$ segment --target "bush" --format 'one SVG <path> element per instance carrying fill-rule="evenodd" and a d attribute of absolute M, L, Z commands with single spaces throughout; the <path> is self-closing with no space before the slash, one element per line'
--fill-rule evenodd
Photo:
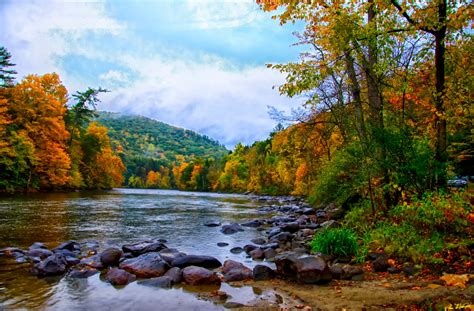
<path fill-rule="evenodd" d="M 381 214 L 372 215 L 367 201 L 353 207 L 350 212 L 346 215 L 344 225 L 351 228 L 361 236 L 363 241 L 361 247 L 373 251 L 384 250 L 388 255 L 404 260 L 408 260 L 418 263 L 440 263 L 444 262 L 440 255 L 447 250 L 456 248 L 460 246 L 474 244 L 472 221 L 472 206 L 469 200 L 468 194 L 462 193 L 447 194 L 443 193 L 427 193 L 421 199 L 416 197 L 407 198 L 400 204 L 391 209 L 386 216 Z"/>
<path fill-rule="evenodd" d="M 313 239 L 311 243 L 311 247 L 314 252 L 319 252 L 327 255 L 338 256 L 355 256 L 358 252 L 358 248 L 357 239 L 355 234 L 352 230 L 344 228 L 330 228 L 316 234 Z"/>

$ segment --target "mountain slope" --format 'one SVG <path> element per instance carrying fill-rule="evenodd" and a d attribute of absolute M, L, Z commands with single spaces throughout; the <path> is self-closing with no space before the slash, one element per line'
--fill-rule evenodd
<path fill-rule="evenodd" d="M 113 145 L 119 152 L 127 169 L 125 176 L 126 180 L 132 175 L 144 178 L 150 170 L 156 171 L 162 166 L 171 168 L 173 163 L 178 160 L 183 159 L 187 161 L 197 158 L 218 158 L 228 153 L 227 149 L 216 141 L 208 137 L 189 130 L 176 127 L 148 118 L 140 116 L 123 115 L 118 113 L 103 112 L 99 112 L 96 121 L 108 128 L 108 133 Z"/>

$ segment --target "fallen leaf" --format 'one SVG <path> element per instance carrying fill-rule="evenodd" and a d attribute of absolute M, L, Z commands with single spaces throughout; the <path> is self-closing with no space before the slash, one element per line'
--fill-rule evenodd
<path fill-rule="evenodd" d="M 427 288 L 434 289 L 441 287 L 441 285 L 437 284 L 429 284 L 428 283 Z"/>
<path fill-rule="evenodd" d="M 446 274 L 439 278 L 445 281 L 447 286 L 457 286 L 462 288 L 466 288 L 466 284 L 469 280 L 469 276 L 466 274 L 462 275 L 450 274 Z"/>

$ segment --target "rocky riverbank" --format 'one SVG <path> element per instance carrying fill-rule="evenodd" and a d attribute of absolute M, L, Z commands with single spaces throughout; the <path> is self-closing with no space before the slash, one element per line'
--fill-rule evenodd
<path fill-rule="evenodd" d="M 154 238 L 136 243 L 101 249 L 99 243 L 67 241 L 51 249 L 38 242 L 31 245 L 28 249 L 8 248 L 0 250 L 0 255 L 14 260 L 39 277 L 56 276 L 67 276 L 73 278 L 87 278 L 100 273 L 103 280 L 119 287 L 135 282 L 140 285 L 161 288 L 171 288 L 175 286 L 210 286 L 217 291 L 202 296 L 228 308 L 235 307 L 256 306 L 257 302 L 253 304 L 227 303 L 228 294 L 217 290 L 222 283 L 260 283 L 267 288 L 288 288 L 294 285 L 295 289 L 303 288 L 298 296 L 304 296 L 305 291 L 315 290 L 312 284 L 333 284 L 339 280 L 347 282 L 358 282 L 366 279 L 367 271 L 411 277 L 416 271 L 414 266 L 407 265 L 401 269 L 391 266 L 388 258 L 382 253 L 369 254 L 369 260 L 364 266 L 356 263 L 352 258 L 334 258 L 320 254 L 311 254 L 308 244 L 317 230 L 339 225 L 337 221 L 342 215 L 342 211 L 330 205 L 320 209 L 313 209 L 301 199 L 290 197 L 277 197 L 253 196 L 252 199 L 259 202 L 259 210 L 263 216 L 243 223 L 221 223 L 211 220 L 201 225 L 215 228 L 215 235 L 229 235 L 245 230 L 257 230 L 263 232 L 263 237 L 254 239 L 240 246 L 229 246 L 225 241 L 217 244 L 222 247 L 229 247 L 229 253 L 244 253 L 256 263 L 252 269 L 234 260 L 220 261 L 211 254 L 188 254 L 167 246 L 167 239 Z M 310 300 L 310 295 L 304 299 L 295 299 L 286 302 L 276 299 L 267 301 L 267 306 L 283 306 L 303 308 L 319 307 L 319 302 Z"/>

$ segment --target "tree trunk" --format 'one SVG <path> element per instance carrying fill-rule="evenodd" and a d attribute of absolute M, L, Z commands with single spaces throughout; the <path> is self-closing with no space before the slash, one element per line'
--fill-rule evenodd
<path fill-rule="evenodd" d="M 359 137 L 363 143 L 367 138 L 364 117 L 364 113 L 362 107 L 362 103 L 360 85 L 357 79 L 356 72 L 354 66 L 354 60 L 349 51 L 345 51 L 344 55 L 345 57 L 346 68 L 347 68 L 351 91 L 352 99 L 354 103 L 355 121 Z"/>
<path fill-rule="evenodd" d="M 447 148 L 447 133 L 444 102 L 445 86 L 445 45 L 446 29 L 447 7 L 446 0 L 439 0 L 438 5 L 438 16 L 439 28 L 435 33 L 435 52 L 436 88 L 435 101 L 436 113 L 435 117 L 436 139 L 436 152 L 435 156 L 439 166 L 436 180 L 438 188 L 445 188 L 447 183 L 446 178 Z"/>

